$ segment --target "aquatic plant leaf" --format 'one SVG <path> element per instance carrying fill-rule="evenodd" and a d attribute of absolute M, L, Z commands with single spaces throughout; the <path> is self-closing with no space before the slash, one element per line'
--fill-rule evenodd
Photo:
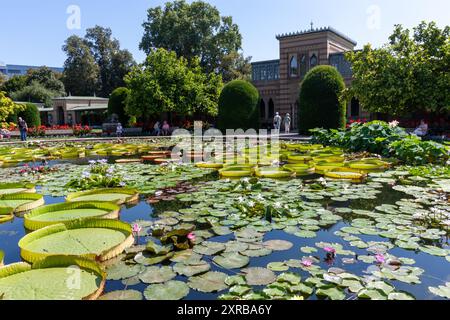
<path fill-rule="evenodd" d="M 252 267 L 250 268 L 242 269 L 241 272 L 245 273 L 245 278 L 248 285 L 257 285 L 255 286 L 263 285 L 267 285 L 276 281 L 276 276 L 274 272 L 270 270 L 265 268 L 256 267 Z"/>
<path fill-rule="evenodd" d="M 247 265 L 250 261 L 250 259 L 246 256 L 244 256 L 238 253 L 223 253 L 219 256 L 215 256 L 213 260 L 214 262 L 224 268 L 228 269 L 232 269 L 241 268 Z"/>
<path fill-rule="evenodd" d="M 143 282 L 149 284 L 158 283 L 162 283 L 172 279 L 176 276 L 175 272 L 173 272 L 172 268 L 169 266 L 164 266 L 160 267 L 154 266 L 149 266 L 151 267 L 146 267 L 145 270 L 138 275 L 139 279 Z"/>
<path fill-rule="evenodd" d="M 181 300 L 189 294 L 189 288 L 187 284 L 181 281 L 172 280 L 162 284 L 153 284 L 148 286 L 144 291 L 144 295 L 147 300 Z"/>
<path fill-rule="evenodd" d="M 198 291 L 205 292 L 219 292 L 227 288 L 227 285 L 225 284 L 225 280 L 228 276 L 224 273 L 212 271 L 203 274 L 198 276 L 190 277 L 188 281 L 189 287 Z"/>

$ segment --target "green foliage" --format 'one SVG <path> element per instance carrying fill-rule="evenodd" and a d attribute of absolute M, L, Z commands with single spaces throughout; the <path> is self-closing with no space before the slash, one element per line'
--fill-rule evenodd
<path fill-rule="evenodd" d="M 4 91 L 9 97 L 12 92 L 18 91 L 22 89 L 26 86 L 27 86 L 27 76 L 25 75 L 17 75 L 12 77 L 2 84 L 0 91 Z"/>
<path fill-rule="evenodd" d="M 67 92 L 73 95 L 80 96 L 92 96 L 96 90 L 97 84 L 97 80 L 99 76 L 99 68 L 91 52 L 90 48 L 83 39 L 77 36 L 73 35 L 66 40 L 63 50 L 66 54 L 67 58 L 64 64 L 63 81 Z"/>
<path fill-rule="evenodd" d="M 222 83 L 221 77 L 211 73 L 206 75 L 201 69 L 198 59 L 194 59 L 190 65 L 184 57 L 178 58 L 174 52 L 170 52 L 163 49 L 157 49 L 149 54 L 145 62 L 140 66 L 135 68 L 126 76 L 125 80 L 130 91 L 127 101 L 126 113 L 130 115 L 147 118 L 151 115 L 158 114 L 162 112 L 177 112 L 178 114 L 191 115 L 197 113 L 215 115 L 217 112 L 217 103 Z"/>
<path fill-rule="evenodd" d="M 97 188 L 107 188 L 124 187 L 123 179 L 122 175 L 116 172 L 114 167 L 108 164 L 102 160 L 97 161 L 91 161 L 89 168 L 83 172 L 81 176 L 73 179 L 69 181 L 66 185 L 67 188 L 73 188 L 77 190 L 91 190 Z"/>
<path fill-rule="evenodd" d="M 0 91 L 0 122 L 6 121 L 6 120 L 10 118 L 20 110 L 23 108 L 23 105 L 18 104 L 14 103 L 11 99 L 6 96 L 5 92 Z"/>
<path fill-rule="evenodd" d="M 26 86 L 20 90 L 11 93 L 11 98 L 16 101 L 24 102 L 43 103 L 45 106 L 50 107 L 52 106 L 52 98 L 60 96 L 61 92 L 53 91 L 47 88 L 41 83 L 37 81 L 33 81 L 31 84 Z"/>
<path fill-rule="evenodd" d="M 41 124 L 40 113 L 37 107 L 34 103 L 27 103 L 25 104 L 24 105 L 24 109 L 20 111 L 17 113 L 17 117 L 21 117 L 26 121 L 29 128 L 34 127 L 39 127 Z"/>
<path fill-rule="evenodd" d="M 246 76 L 251 73 L 247 63 L 243 63 L 248 67 L 240 69 L 239 64 L 246 59 L 240 53 L 242 38 L 237 25 L 233 23 L 232 16 L 221 16 L 217 8 L 203 1 L 195 1 L 190 4 L 183 0 L 179 1 L 167 2 L 164 8 L 160 6 L 148 9 L 147 21 L 143 25 L 145 31 L 139 47 L 149 55 L 156 48 L 162 48 L 176 52 L 177 56 L 186 58 L 189 62 L 197 57 L 201 57 L 200 64 L 205 72 L 219 72 L 225 81 L 231 80 L 240 77 L 240 73 L 244 71 Z"/>
<path fill-rule="evenodd" d="M 440 30 L 434 22 L 428 23 L 422 22 L 411 32 L 400 25 L 396 25 L 393 34 L 389 37 L 390 43 L 378 49 L 374 49 L 368 44 L 360 51 L 346 53 L 346 58 L 352 63 L 353 77 L 352 87 L 347 92 L 349 97 L 356 96 L 364 109 L 371 112 L 379 112 L 397 115 L 407 114 L 413 112 L 448 112 L 450 108 L 450 72 L 450 26 Z"/>
<path fill-rule="evenodd" d="M 350 151 L 356 152 L 365 151 L 389 157 L 395 157 L 407 164 L 412 165 L 417 165 L 431 163 L 445 164 L 449 157 L 448 151 L 444 145 L 430 141 L 422 141 L 419 137 L 413 136 L 409 136 L 404 129 L 381 121 L 375 121 L 364 124 L 355 123 L 347 130 L 327 130 L 319 128 L 310 130 L 313 135 L 313 142 L 327 145 L 338 146 Z"/>
<path fill-rule="evenodd" d="M 345 127 L 346 103 L 340 99 L 340 97 L 345 88 L 344 80 L 336 68 L 324 65 L 315 67 L 307 73 L 301 85 L 299 100 L 299 127 L 302 132 L 308 132 L 309 129 L 320 127 L 327 129 L 336 129 Z"/>
<path fill-rule="evenodd" d="M 401 140 L 393 142 L 390 146 L 391 152 L 393 156 L 411 165 L 422 165 L 430 163 L 436 163 L 445 164 L 449 158 L 449 152 L 444 145 L 431 141 L 422 141 L 419 137 L 411 136 Z"/>
<path fill-rule="evenodd" d="M 61 96 L 65 95 L 65 90 L 64 85 L 60 79 L 62 75 L 56 73 L 49 68 L 44 66 L 38 69 L 33 70 L 29 70 L 27 76 L 27 86 L 31 85 L 36 81 L 48 90 L 55 92 L 56 95 Z"/>
<path fill-rule="evenodd" d="M 129 94 L 129 90 L 124 87 L 119 87 L 112 92 L 109 99 L 108 108 L 108 113 L 110 116 L 114 114 L 118 116 L 119 121 L 124 125 L 128 124 L 130 117 L 126 114 L 125 110 L 126 106 L 126 100 Z"/>
<path fill-rule="evenodd" d="M 248 81 L 240 80 L 234 80 L 225 85 L 220 95 L 219 102 L 218 127 L 220 130 L 233 129 L 241 129 L 246 130 L 252 128 L 259 129 L 259 103 L 260 99 L 258 90 Z"/>

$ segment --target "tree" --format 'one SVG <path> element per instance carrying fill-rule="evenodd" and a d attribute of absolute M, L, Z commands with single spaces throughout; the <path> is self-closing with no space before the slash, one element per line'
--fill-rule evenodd
<path fill-rule="evenodd" d="M 110 28 L 106 28 L 98 26 L 86 30 L 85 41 L 91 50 L 93 56 L 99 68 L 99 76 L 98 80 L 99 90 L 99 94 L 105 97 L 109 96 L 114 89 L 118 87 L 124 86 L 124 77 L 131 69 L 135 64 L 131 53 L 127 50 L 121 50 L 119 41 L 112 37 L 112 32 Z"/>
<path fill-rule="evenodd" d="M 0 91 L 0 122 L 5 121 L 10 117 L 23 108 L 23 106 L 15 103 L 8 97 L 6 96 L 5 92 Z"/>
<path fill-rule="evenodd" d="M 111 117 L 114 114 L 118 116 L 119 121 L 124 125 L 128 123 L 130 117 L 126 114 L 125 110 L 126 106 L 126 100 L 129 94 L 129 89 L 122 87 L 117 88 L 111 93 L 108 104 L 108 113 Z"/>
<path fill-rule="evenodd" d="M 219 73 L 222 74 L 223 80 L 224 82 L 228 82 L 233 80 L 237 80 L 237 79 L 250 81 L 251 79 L 252 67 L 250 62 L 253 57 L 244 57 L 242 53 L 239 53 L 235 51 L 231 53 L 224 56 L 221 64 Z"/>
<path fill-rule="evenodd" d="M 389 43 L 378 49 L 373 49 L 370 45 L 366 45 L 361 51 L 347 53 L 346 58 L 352 63 L 353 79 L 352 87 L 348 90 L 347 95 L 357 97 L 363 108 L 368 111 L 386 113 L 394 115 L 402 115 L 413 112 L 434 112 L 441 113 L 450 111 L 450 59 L 450 27 L 447 26 L 443 29 L 438 28 L 434 22 L 422 22 L 411 32 L 400 25 L 396 25 L 393 33 L 389 39 Z"/>
<path fill-rule="evenodd" d="M 175 51 L 169 52 L 164 49 L 157 49 L 149 54 L 144 64 L 134 68 L 125 78 L 127 86 L 130 91 L 127 101 L 126 113 L 136 117 L 142 117 L 147 120 L 149 116 L 166 112 L 176 112 L 183 115 L 192 115 L 198 113 L 213 115 L 217 114 L 217 104 L 222 82 L 221 77 L 211 73 L 206 75 L 201 69 L 198 59 L 193 59 L 190 65 L 184 57 L 177 58 Z"/>
<path fill-rule="evenodd" d="M 299 99 L 299 128 L 301 132 L 306 133 L 311 129 L 317 128 L 332 129 L 345 128 L 346 102 L 340 99 L 345 89 L 345 84 L 341 75 L 335 67 L 326 65 L 322 65 L 313 68 L 306 74 L 304 79 L 301 84 Z"/>
<path fill-rule="evenodd" d="M 22 89 L 27 86 L 27 76 L 25 75 L 15 75 L 9 79 L 1 86 L 0 91 L 4 91 L 9 97 L 12 92 L 18 91 Z"/>
<path fill-rule="evenodd" d="M 73 95 L 84 96 L 92 96 L 96 91 L 99 72 L 99 68 L 91 52 L 90 48 L 83 39 L 74 35 L 67 39 L 63 47 L 63 51 L 67 54 L 67 58 L 64 64 L 63 81 L 67 92 Z"/>
<path fill-rule="evenodd" d="M 16 101 L 26 102 L 43 103 L 45 106 L 50 107 L 52 106 L 52 98 L 56 97 L 61 95 L 61 93 L 47 89 L 44 85 L 34 80 L 31 84 L 25 87 L 20 90 L 13 92 L 10 95 L 13 100 Z"/>
<path fill-rule="evenodd" d="M 195 1 L 189 4 L 182 0 L 166 3 L 164 9 L 159 6 L 148 10 L 147 20 L 143 25 L 145 32 L 139 47 L 148 55 L 156 48 L 163 48 L 167 50 L 176 52 L 178 57 L 183 57 L 190 61 L 196 57 L 200 57 L 200 64 L 206 73 L 214 72 L 223 74 L 223 79 L 227 79 L 226 72 L 227 68 L 225 64 L 234 65 L 224 61 L 232 57 L 236 60 L 240 59 L 239 53 L 242 43 L 242 38 L 237 25 L 233 23 L 232 18 L 228 16 L 221 17 L 217 8 L 207 3 L 200 1 Z"/>
<path fill-rule="evenodd" d="M 43 85 L 47 89 L 51 91 L 57 92 L 59 96 L 65 95 L 65 90 L 63 82 L 59 79 L 56 73 L 49 68 L 44 66 L 40 68 L 28 71 L 26 82 L 27 82 L 27 85 L 31 85 L 33 82 L 37 82 Z"/>
<path fill-rule="evenodd" d="M 16 113 L 16 117 L 21 117 L 26 121 L 28 126 L 31 127 L 37 127 L 41 125 L 40 113 L 37 107 L 34 103 L 26 103 L 25 105 L 24 103 L 24 108 Z"/>
<path fill-rule="evenodd" d="M 255 129 L 259 129 L 259 106 L 260 98 L 258 90 L 248 81 L 240 80 L 234 80 L 225 85 L 220 95 L 219 102 L 218 124 L 218 128 L 223 131 L 227 129 L 241 129 L 245 130 L 253 128 Z"/>

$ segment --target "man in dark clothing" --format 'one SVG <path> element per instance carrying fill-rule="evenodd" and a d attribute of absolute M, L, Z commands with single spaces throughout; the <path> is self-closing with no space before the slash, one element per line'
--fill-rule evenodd
<path fill-rule="evenodd" d="M 20 131 L 21 141 L 26 141 L 27 137 L 27 133 L 28 127 L 26 121 L 20 117 L 18 119 L 18 126 Z"/>

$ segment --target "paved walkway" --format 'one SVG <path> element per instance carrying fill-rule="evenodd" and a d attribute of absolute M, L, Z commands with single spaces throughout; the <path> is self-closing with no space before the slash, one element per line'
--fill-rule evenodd
<path fill-rule="evenodd" d="M 29 138 L 26 142 L 37 142 L 37 141 L 45 143 L 52 142 L 100 142 L 117 141 L 117 137 L 90 137 L 86 138 L 72 137 L 67 137 L 65 138 L 43 139 L 33 138 Z M 289 134 L 280 134 L 280 140 L 285 140 L 305 141 L 305 142 L 310 140 L 310 137 L 306 136 L 302 136 L 297 133 L 291 133 Z M 133 137 L 122 137 L 121 139 L 125 141 L 130 140 L 152 140 L 167 139 L 171 137 L 157 136 L 135 136 Z M 25 143 L 20 141 L 17 139 L 0 140 L 0 145 L 7 145 Z M 259 136 L 247 136 L 250 138 L 256 138 Z M 270 138 L 270 134 L 266 137 Z M 240 137 L 238 136 L 231 136 L 234 137 Z"/>

